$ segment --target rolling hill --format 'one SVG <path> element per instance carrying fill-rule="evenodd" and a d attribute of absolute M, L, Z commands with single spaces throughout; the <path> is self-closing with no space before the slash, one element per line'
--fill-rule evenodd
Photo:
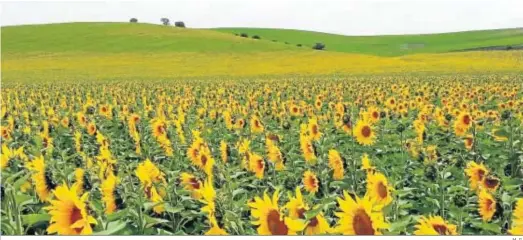
<path fill-rule="evenodd" d="M 523 28 L 458 32 L 451 33 L 413 35 L 394 35 L 372 36 L 349 36 L 298 30 L 276 29 L 250 28 L 215 28 L 214 30 L 226 33 L 235 34 L 246 33 L 250 36 L 258 35 L 263 39 L 271 41 L 286 42 L 291 45 L 301 44 L 309 48 L 318 42 L 325 43 L 327 51 L 334 51 L 352 53 L 368 54 L 382 56 L 397 56 L 418 53 L 440 53 L 493 46 L 518 45 L 523 45 Z"/>
<path fill-rule="evenodd" d="M 387 57 L 375 48 L 362 46 L 361 51 L 368 51 L 368 54 L 347 52 L 354 46 L 339 45 L 343 51 L 336 51 L 333 44 L 326 40 L 328 51 L 318 51 L 308 48 L 266 40 L 268 35 L 261 34 L 261 40 L 236 36 L 224 30 L 192 29 L 177 28 L 150 24 L 120 23 L 65 23 L 61 24 L 29 25 L 6 27 L 1 28 L 2 82 L 33 81 L 66 81 L 131 79 L 146 80 L 156 80 L 191 77 L 231 77 L 289 75 L 360 74 L 428 73 L 485 72 L 523 72 L 523 51 L 496 51 L 441 53 L 435 54 L 419 52 L 415 54 Z M 519 35 L 509 35 L 503 41 L 517 41 Z M 501 38 L 492 39 L 490 43 L 501 43 Z M 444 52 L 445 45 L 436 48 Z M 336 38 L 352 38 L 337 35 Z"/>

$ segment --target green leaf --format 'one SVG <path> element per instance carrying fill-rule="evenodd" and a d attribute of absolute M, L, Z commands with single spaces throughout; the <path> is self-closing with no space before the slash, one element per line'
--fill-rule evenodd
<path fill-rule="evenodd" d="M 501 232 L 501 227 L 499 225 L 491 223 L 482 223 L 479 227 L 484 230 L 485 230 L 498 234 L 502 233 Z"/>
<path fill-rule="evenodd" d="M 31 226 L 37 223 L 42 222 L 48 222 L 51 218 L 52 217 L 48 214 L 28 214 L 26 215 L 22 215 L 21 218 L 24 225 Z"/>
<path fill-rule="evenodd" d="M 127 213 L 127 209 L 123 209 L 125 210 L 121 210 L 107 215 L 107 220 L 110 222 L 112 222 L 116 220 L 120 219 L 126 215 Z"/>
<path fill-rule="evenodd" d="M 20 186 L 25 183 L 29 179 L 30 175 L 31 174 L 26 174 L 26 175 L 20 178 L 13 183 L 13 187 L 16 189 L 20 189 Z"/>
<path fill-rule="evenodd" d="M 185 208 L 179 206 L 175 207 L 174 207 L 169 204 L 165 204 L 164 207 L 165 212 L 172 213 L 177 213 L 181 212 L 185 210 Z"/>
<path fill-rule="evenodd" d="M 317 208 L 310 210 L 306 212 L 305 213 L 305 218 L 308 220 L 312 219 L 312 218 L 317 216 L 322 210 L 322 208 L 323 207 L 319 206 Z"/>
<path fill-rule="evenodd" d="M 114 222 L 110 222 L 108 225 L 106 230 L 94 233 L 94 235 L 114 235 L 118 233 L 120 231 L 124 229 L 127 225 L 127 223 L 125 222 L 120 221 L 116 221 Z"/>
<path fill-rule="evenodd" d="M 157 224 L 165 223 L 169 222 L 168 220 L 159 218 L 154 218 L 147 215 L 145 215 L 144 218 L 146 223 L 146 227 L 151 227 Z"/>

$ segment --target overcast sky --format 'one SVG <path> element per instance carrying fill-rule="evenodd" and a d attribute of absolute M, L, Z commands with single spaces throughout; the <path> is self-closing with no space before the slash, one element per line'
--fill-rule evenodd
<path fill-rule="evenodd" d="M 119 22 L 126 21 L 135 16 L 139 21 L 159 24 L 162 17 L 167 17 L 172 21 L 183 20 L 188 27 L 206 28 L 215 27 L 260 27 L 298 29 L 354 35 L 433 33 L 470 30 L 523 27 L 523 0 L 174 0 L 170 1 L 15 1 L 1 1 L 0 22 L 1 26 L 81 21 L 98 22 Z"/>

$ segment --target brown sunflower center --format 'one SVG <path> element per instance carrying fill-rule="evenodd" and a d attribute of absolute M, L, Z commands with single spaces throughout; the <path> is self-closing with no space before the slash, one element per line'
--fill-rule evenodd
<path fill-rule="evenodd" d="M 313 125 L 311 129 L 312 129 L 312 132 L 314 135 L 318 133 L 318 126 L 317 125 Z"/>
<path fill-rule="evenodd" d="M 255 120 L 254 123 L 255 127 L 258 128 L 260 127 L 259 121 L 257 120 Z"/>
<path fill-rule="evenodd" d="M 191 186 L 195 189 L 199 189 L 200 188 L 200 184 L 199 183 L 195 178 L 191 178 L 189 182 Z"/>
<path fill-rule="evenodd" d="M 379 115 L 378 112 L 374 111 L 372 114 L 372 116 L 374 119 L 378 119 Z"/>
<path fill-rule="evenodd" d="M 438 224 L 433 224 L 432 226 L 435 231 L 438 232 L 439 235 L 448 235 L 449 233 L 449 231 L 446 225 Z"/>
<path fill-rule="evenodd" d="M 201 155 L 201 161 L 202 165 L 206 165 L 207 160 L 208 160 L 206 155 Z"/>
<path fill-rule="evenodd" d="M 480 178 L 480 180 L 484 178 L 485 172 L 485 171 L 480 169 L 477 171 L 477 176 L 479 180 Z"/>
<path fill-rule="evenodd" d="M 362 130 L 361 131 L 362 135 L 367 138 L 368 137 L 370 137 L 371 133 L 372 130 L 371 130 L 370 126 L 363 126 Z"/>
<path fill-rule="evenodd" d="M 492 189 L 496 187 L 499 183 L 499 180 L 495 178 L 491 177 L 487 177 L 485 180 L 485 186 L 490 189 Z"/>
<path fill-rule="evenodd" d="M 309 185 L 313 188 L 316 188 L 317 187 L 317 183 L 315 177 L 313 176 L 309 176 L 308 181 Z"/>
<path fill-rule="evenodd" d="M 487 199 L 486 202 L 486 207 L 488 211 L 492 211 L 494 206 L 494 202 L 490 199 Z"/>
<path fill-rule="evenodd" d="M 353 218 L 353 225 L 354 233 L 357 235 L 373 235 L 375 234 L 375 230 L 374 230 L 372 225 L 372 221 L 370 217 L 365 211 L 364 209 L 360 208 L 356 211 L 356 212 Z"/>
<path fill-rule="evenodd" d="M 260 171 L 263 170 L 264 166 L 264 163 L 262 159 L 259 159 L 257 162 L 258 171 L 259 169 Z"/>
<path fill-rule="evenodd" d="M 305 218 L 305 209 L 303 208 L 298 208 L 296 211 L 299 218 Z"/>
<path fill-rule="evenodd" d="M 379 182 L 377 185 L 377 192 L 379 196 L 379 197 L 383 199 L 387 197 L 388 195 L 387 187 L 382 183 L 384 182 Z"/>
<path fill-rule="evenodd" d="M 469 115 L 465 115 L 463 118 L 463 122 L 465 125 L 469 125 L 471 121 L 471 120 Z"/>
<path fill-rule="evenodd" d="M 280 215 L 278 211 L 276 210 L 271 210 L 268 214 L 267 218 L 267 222 L 268 228 L 271 234 L 274 235 L 287 235 L 288 231 L 288 227 L 286 225 L 283 220 L 280 219 Z"/>
<path fill-rule="evenodd" d="M 81 210 L 75 206 L 73 206 L 73 208 L 71 210 L 70 220 L 70 224 L 72 225 L 78 221 L 82 219 L 82 217 Z M 73 229 L 76 233 L 80 234 L 83 229 L 83 227 L 78 227 L 80 228 L 75 228 Z"/>
<path fill-rule="evenodd" d="M 317 226 L 319 222 L 318 223 L 317 217 L 312 217 L 314 218 L 310 219 L 310 221 L 307 226 L 310 227 L 315 227 Z"/>

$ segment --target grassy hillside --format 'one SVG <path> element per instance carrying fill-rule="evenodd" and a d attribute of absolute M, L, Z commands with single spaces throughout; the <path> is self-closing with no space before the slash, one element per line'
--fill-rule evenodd
<path fill-rule="evenodd" d="M 250 36 L 257 35 L 265 40 L 283 42 L 287 42 L 292 45 L 301 44 L 310 48 L 314 43 L 321 42 L 325 44 L 328 51 L 332 51 L 367 54 L 382 56 L 396 56 L 417 53 L 438 53 L 489 46 L 508 45 L 523 45 L 523 28 L 517 29 L 507 29 L 476 31 L 436 34 L 412 35 L 358 36 L 348 36 L 307 31 L 279 29 L 235 28 L 216 28 L 215 30 L 226 33 L 246 33 Z"/>
<path fill-rule="evenodd" d="M 263 40 L 257 40 L 238 37 L 232 34 L 200 29 L 184 29 L 147 24 L 113 23 L 71 23 L 65 24 L 33 25 L 2 28 L 2 82 L 35 81 L 68 81 L 126 79 L 158 80 L 185 77 L 237 77 L 268 75 L 287 75 L 292 74 L 309 75 L 342 74 L 436 73 L 478 72 L 523 72 L 523 51 L 474 52 L 437 54 L 417 54 L 393 57 L 387 57 L 331 51 L 319 51 Z"/>
<path fill-rule="evenodd" d="M 187 29 L 148 24 L 114 23 L 68 23 L 64 24 L 29 25 L 21 26 L 2 27 L 2 54 L 41 52 L 63 53 L 68 52 L 94 52 L 113 53 L 136 52 L 229 52 L 276 51 L 296 48 L 288 46 L 265 41 L 259 41 L 252 39 L 239 38 L 232 35 L 209 30 Z"/>

